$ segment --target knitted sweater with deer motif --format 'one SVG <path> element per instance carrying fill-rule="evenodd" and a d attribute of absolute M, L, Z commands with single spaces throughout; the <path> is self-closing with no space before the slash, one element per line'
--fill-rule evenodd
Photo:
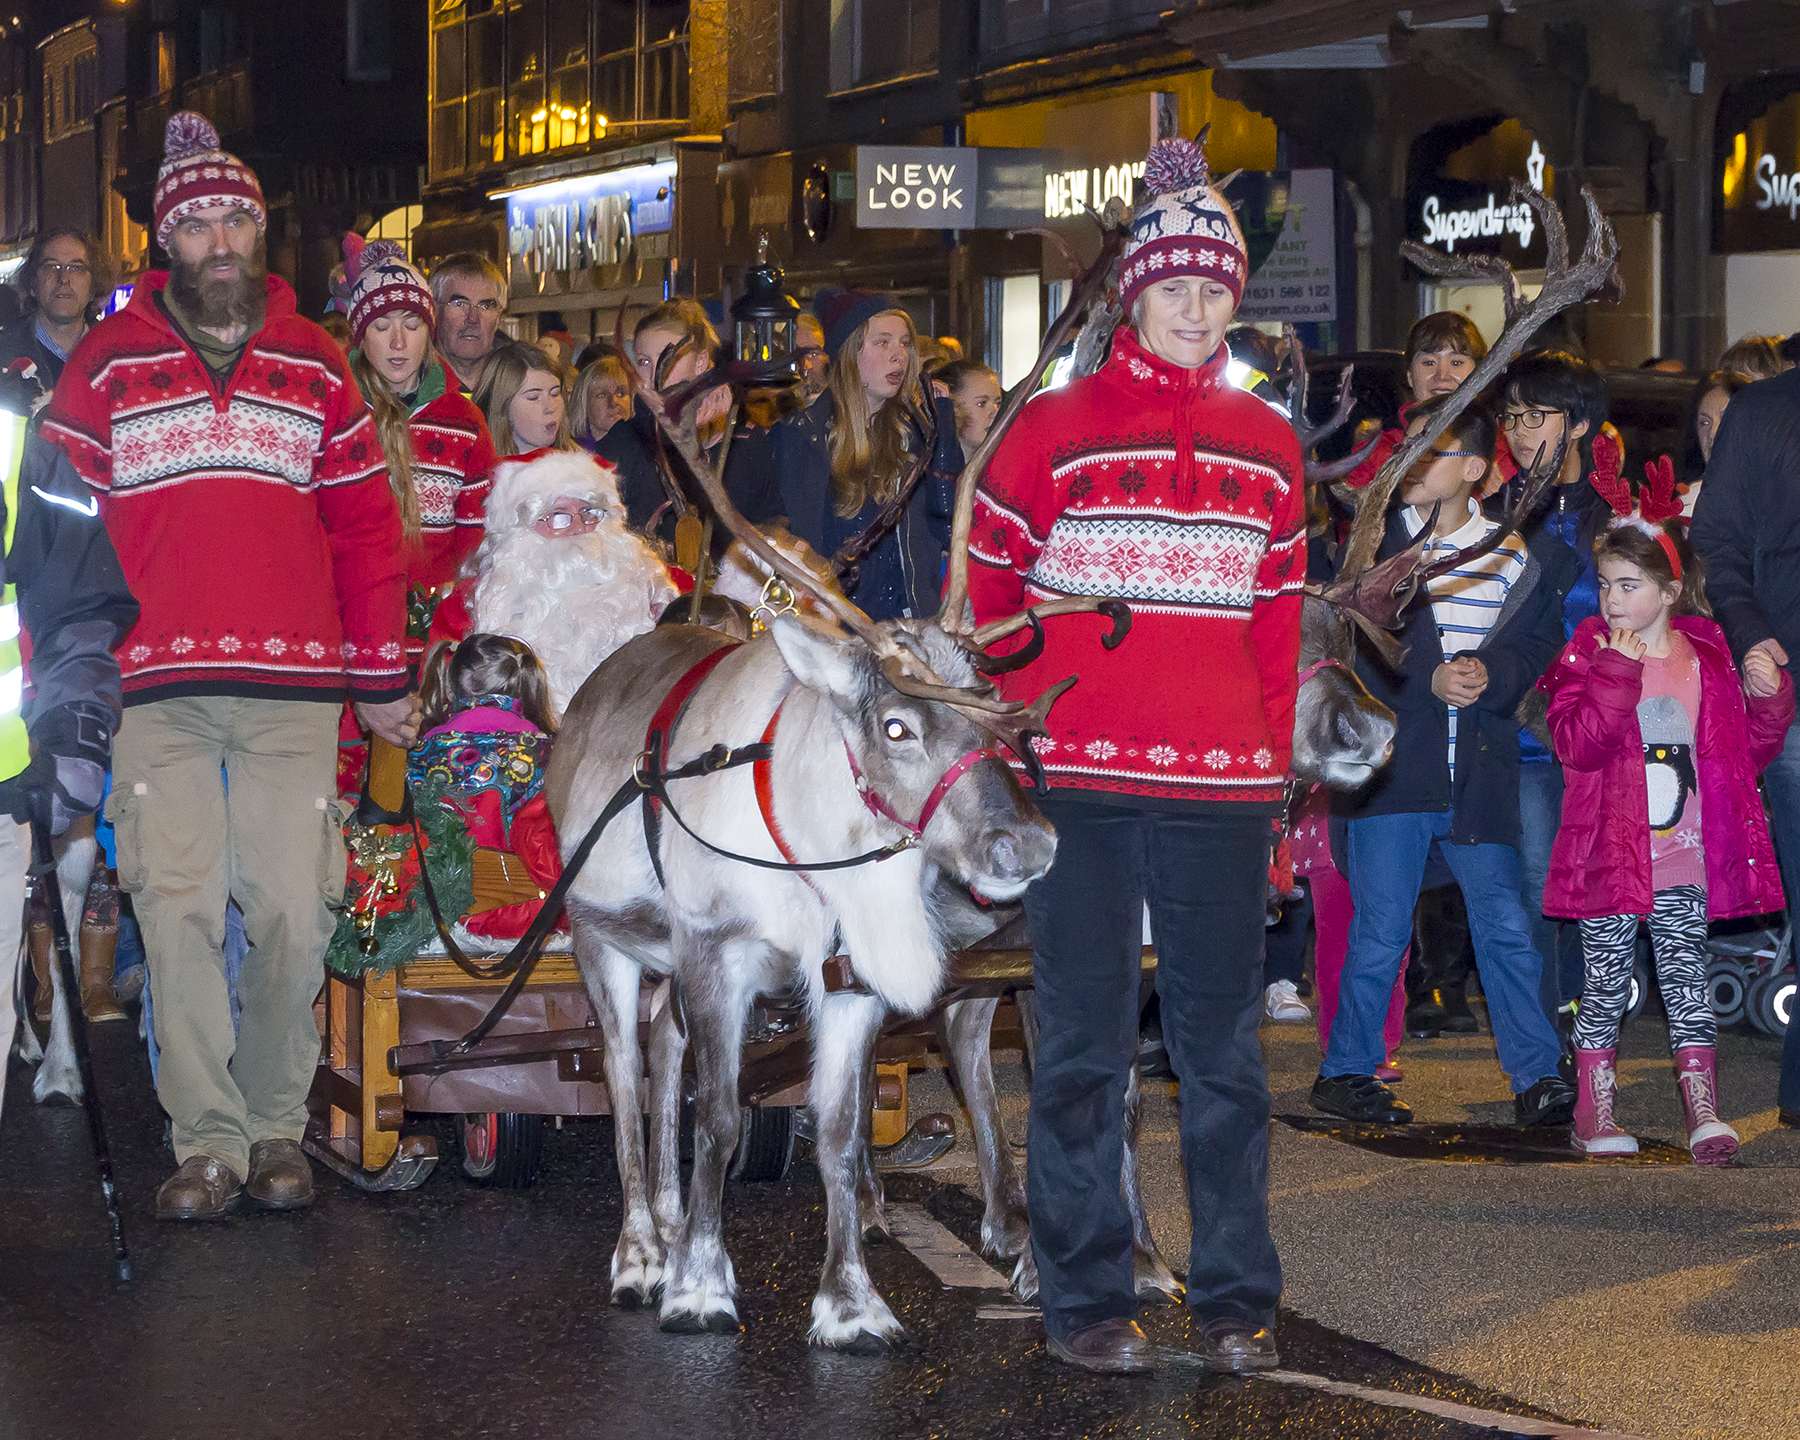
<path fill-rule="evenodd" d="M 1171 365 L 1148 352 L 1123 328 L 1098 372 L 1031 400 L 995 455 L 976 497 L 970 548 L 970 593 L 977 621 L 987 622 L 1068 594 L 1124 599 L 1134 614 L 1130 634 L 1115 651 L 1101 646 L 1109 622 L 1090 614 L 1049 619 L 1043 655 L 998 682 L 1009 699 L 1030 699 L 1072 674 L 1080 681 L 1055 704 L 1038 751 L 1052 785 L 1128 805 L 1249 804 L 1278 807 L 1290 759 L 1305 556 L 1303 481 L 1299 444 L 1283 412 L 1231 384 L 1223 345 L 1197 370 Z"/>
<path fill-rule="evenodd" d="M 42 435 L 65 451 L 94 496 L 142 615 L 118 648 L 126 706 L 185 696 L 227 696 L 341 702 L 347 690 L 356 700 L 378 702 L 402 697 L 407 687 L 400 518 L 371 419 L 339 349 L 322 329 L 295 314 L 295 293 L 279 278 L 268 278 L 265 320 L 221 386 L 157 302 L 167 272 L 150 272 L 140 279 L 126 308 L 92 328 L 70 356 L 42 424 Z"/>

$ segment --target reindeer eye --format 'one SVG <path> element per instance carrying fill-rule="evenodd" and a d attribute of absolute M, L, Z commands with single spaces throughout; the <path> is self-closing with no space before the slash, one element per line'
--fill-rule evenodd
<path fill-rule="evenodd" d="M 887 739 L 892 742 L 899 742 L 912 738 L 912 733 L 905 723 L 897 718 L 890 718 L 885 722 L 884 729 Z"/>

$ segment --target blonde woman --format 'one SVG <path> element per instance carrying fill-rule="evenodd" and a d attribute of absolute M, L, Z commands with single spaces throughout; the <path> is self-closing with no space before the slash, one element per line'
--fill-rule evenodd
<path fill-rule="evenodd" d="M 485 416 L 497 454 L 504 459 L 540 449 L 576 449 L 570 435 L 563 372 L 556 362 L 535 346 L 509 341 L 497 347 L 490 356 L 472 398 Z"/>
<path fill-rule="evenodd" d="M 897 494 L 924 439 L 913 416 L 920 406 L 920 363 L 912 320 L 893 296 L 875 292 L 826 289 L 813 301 L 830 361 L 826 390 L 809 407 L 772 427 L 768 454 L 792 531 L 825 557 L 833 556 L 843 545 L 863 535 Z M 946 397 L 935 402 L 938 441 L 927 473 L 895 526 L 869 552 L 845 587 L 853 600 L 875 620 L 935 613 L 962 457 L 952 402 Z"/>
<path fill-rule="evenodd" d="M 427 282 L 392 241 L 366 244 L 353 233 L 344 239 L 352 372 L 370 408 L 402 519 L 405 558 L 412 613 L 430 612 L 429 596 L 451 583 L 482 537 L 483 511 L 496 452 L 480 410 L 457 389 L 433 346 L 434 303 Z M 416 661 L 423 644 L 423 625 L 409 626 L 408 650 Z"/>

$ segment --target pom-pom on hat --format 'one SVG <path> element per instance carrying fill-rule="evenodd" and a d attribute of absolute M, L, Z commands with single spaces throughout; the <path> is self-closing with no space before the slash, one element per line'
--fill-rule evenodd
<path fill-rule="evenodd" d="M 815 295 L 812 308 L 824 334 L 824 349 L 834 361 L 839 351 L 857 329 L 868 321 L 885 312 L 903 309 L 896 297 L 890 293 L 825 287 Z"/>
<path fill-rule="evenodd" d="M 435 322 L 435 310 L 429 286 L 423 275 L 407 260 L 402 246 L 391 240 L 367 242 L 353 232 L 344 235 L 342 245 L 345 261 L 346 308 L 354 342 L 361 347 L 368 325 L 381 316 L 397 312 L 408 312 L 418 315 L 429 329 Z"/>
<path fill-rule="evenodd" d="M 1135 210 L 1120 269 L 1121 301 L 1127 312 L 1138 294 L 1148 285 L 1175 276 L 1200 276 L 1221 281 L 1241 300 L 1247 275 L 1247 250 L 1232 209 L 1211 182 L 1203 147 L 1205 130 L 1199 140 L 1170 139 L 1153 144 L 1146 159 L 1144 182 L 1149 197 Z"/>
<path fill-rule="evenodd" d="M 267 208 L 255 173 L 245 163 L 221 149 L 218 135 L 204 116 L 185 111 L 171 115 L 165 130 L 164 155 L 153 197 L 153 214 L 157 243 L 165 249 L 178 222 L 195 211 L 221 206 L 238 206 L 252 214 L 259 232 L 266 230 Z"/>

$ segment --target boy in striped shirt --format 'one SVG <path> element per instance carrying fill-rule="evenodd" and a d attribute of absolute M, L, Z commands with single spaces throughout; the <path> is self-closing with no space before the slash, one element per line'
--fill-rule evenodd
<path fill-rule="evenodd" d="M 1434 846 L 1463 890 L 1499 1057 L 1510 1078 L 1520 1124 L 1567 1123 L 1575 1092 L 1558 1071 L 1559 1045 L 1538 1000 L 1541 965 L 1519 897 L 1518 738 L 1514 711 L 1562 646 L 1561 607 L 1568 568 L 1516 535 L 1491 551 L 1438 577 L 1406 613 L 1402 635 L 1407 654 L 1396 672 L 1361 647 L 1355 669 L 1374 697 L 1392 708 L 1397 719 L 1393 758 L 1363 790 L 1342 798 L 1347 876 L 1355 905 L 1336 1016 L 1312 1101 L 1315 1107 L 1360 1122 L 1407 1123 L 1412 1114 L 1373 1073 L 1384 1058 L 1382 1024 L 1398 967 L 1411 939 L 1413 910 Z M 1427 563 L 1479 545 L 1498 527 L 1475 504 L 1495 452 L 1496 422 L 1479 401 L 1458 415 L 1402 482 L 1379 554 L 1381 559 L 1410 547 L 1428 524 Z M 1422 403 L 1408 415 L 1409 430 L 1423 426 L 1448 396 Z"/>

